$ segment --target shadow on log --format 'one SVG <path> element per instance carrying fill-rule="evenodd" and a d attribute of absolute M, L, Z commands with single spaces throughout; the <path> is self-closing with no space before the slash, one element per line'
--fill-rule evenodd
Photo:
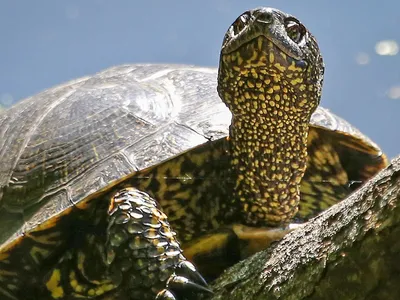
<path fill-rule="evenodd" d="M 329 209 L 300 228 L 287 235 L 285 238 L 268 249 L 242 261 L 225 272 L 213 285 L 214 299 L 240 300 L 245 299 L 283 299 L 287 300 L 310 299 L 400 299 L 400 207 L 399 203 L 400 193 L 400 155 L 389 166 L 347 199 Z"/>

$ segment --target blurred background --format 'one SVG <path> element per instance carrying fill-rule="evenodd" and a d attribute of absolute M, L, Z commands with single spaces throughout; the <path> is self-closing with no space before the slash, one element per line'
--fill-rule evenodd
<path fill-rule="evenodd" d="M 374 1 L 354 0 L 340 6 L 337 1 L 308 0 L 304 1 L 231 1 L 225 0 L 177 1 L 131 1 L 81 0 L 57 1 L 52 0 L 30 1 L 16 0 L 12 1 L 0 0 L 0 106 L 7 107 L 24 98 L 71 79 L 95 73 L 110 66 L 127 63 L 149 62 L 194 64 L 205 66 L 217 66 L 222 38 L 229 25 L 245 10 L 260 6 L 272 6 L 292 14 L 299 18 L 318 39 L 326 64 L 326 72 L 322 105 L 348 120 L 380 145 L 391 158 L 400 153 L 400 120 L 399 116 L 400 100 L 400 57 L 399 53 L 400 33 L 400 0 Z"/>

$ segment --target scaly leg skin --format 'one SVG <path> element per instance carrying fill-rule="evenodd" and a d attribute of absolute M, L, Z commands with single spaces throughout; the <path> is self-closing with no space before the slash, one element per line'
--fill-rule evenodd
<path fill-rule="evenodd" d="M 157 202 L 144 193 L 132 188 L 128 188 L 116 194 L 113 199 L 109 209 L 110 220 L 109 222 L 106 260 L 113 270 L 119 270 L 126 283 L 123 288 L 131 290 L 127 293 L 133 299 L 146 299 L 145 294 L 153 300 L 155 293 L 158 300 L 194 299 L 196 295 L 203 292 L 210 293 L 205 281 L 192 264 L 185 259 L 183 255 L 174 233 L 171 229 L 166 216 L 157 206 Z M 131 266 L 128 270 L 122 270 L 128 261 Z"/>
<path fill-rule="evenodd" d="M 166 216 L 158 207 L 158 203 L 145 193 L 133 188 L 128 188 L 118 192 L 112 197 L 108 210 L 107 226 L 94 225 L 94 229 L 100 231 L 96 234 L 86 234 L 84 246 L 72 247 L 63 257 L 47 276 L 46 283 L 47 293 L 50 293 L 50 299 L 99 299 L 103 300 L 138 299 L 178 300 L 193 299 L 204 293 L 211 293 L 205 281 L 195 268 L 183 255 L 175 234 L 171 229 Z M 91 218 L 104 218 L 105 209 L 99 209 Z M 98 235 L 106 231 L 105 238 Z"/>

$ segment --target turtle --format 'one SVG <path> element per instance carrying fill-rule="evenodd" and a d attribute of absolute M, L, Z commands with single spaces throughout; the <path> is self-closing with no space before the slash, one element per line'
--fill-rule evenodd
<path fill-rule="evenodd" d="M 223 41 L 218 69 L 183 65 L 123 65 L 49 89 L 10 108 L 0 114 L 0 229 L 0 299 L 194 299 L 197 295 L 211 293 L 202 275 L 213 276 L 225 267 L 265 247 L 278 236 L 287 232 L 291 221 L 302 222 L 341 200 L 387 165 L 387 159 L 378 146 L 347 122 L 319 105 L 323 80 L 324 64 L 315 38 L 297 18 L 276 9 L 262 7 L 244 12 L 230 26 Z"/>

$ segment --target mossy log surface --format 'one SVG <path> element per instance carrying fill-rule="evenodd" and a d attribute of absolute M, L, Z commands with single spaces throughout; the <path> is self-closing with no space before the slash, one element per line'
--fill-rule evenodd
<path fill-rule="evenodd" d="M 285 238 L 268 249 L 253 256 L 239 263 L 228 270 L 213 284 L 214 295 L 212 299 L 236 300 L 249 299 L 283 299 L 287 300 L 310 299 L 400 299 L 400 155 L 389 166 L 348 198 L 324 212 L 300 228 L 288 234 Z"/>

